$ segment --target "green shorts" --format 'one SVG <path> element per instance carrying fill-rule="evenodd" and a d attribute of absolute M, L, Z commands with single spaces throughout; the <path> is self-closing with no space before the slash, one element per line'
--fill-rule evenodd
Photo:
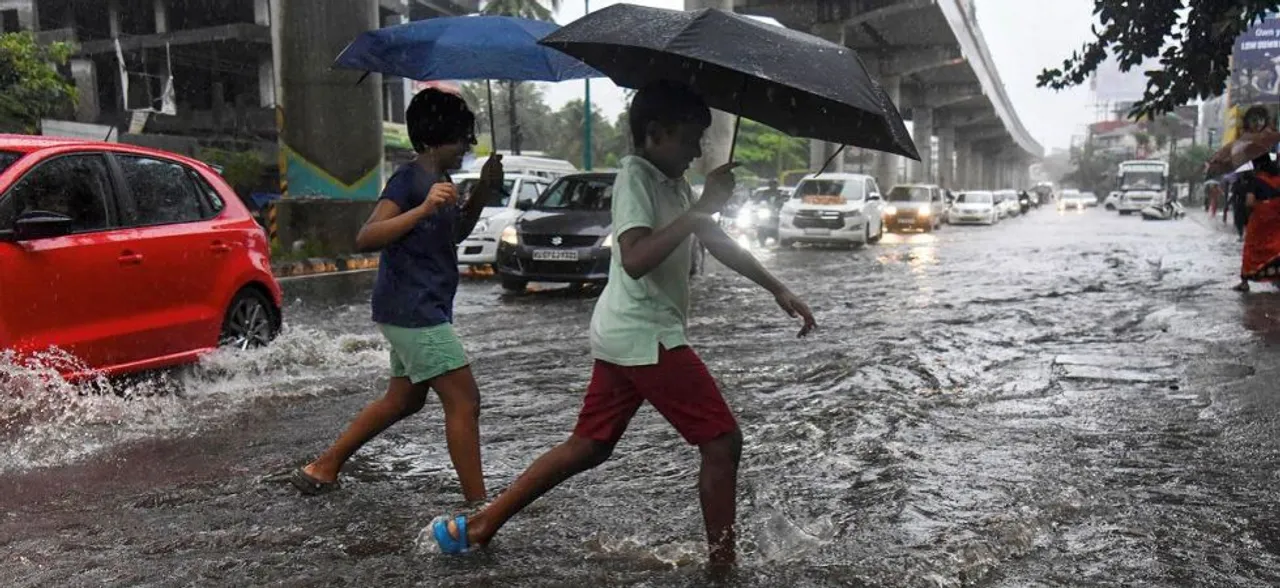
<path fill-rule="evenodd" d="M 419 328 L 407 328 L 383 324 L 379 324 L 380 329 L 390 344 L 391 377 L 406 377 L 415 384 L 427 381 L 452 371 L 465 367 L 469 364 L 462 345 L 449 322 L 438 325 Z"/>

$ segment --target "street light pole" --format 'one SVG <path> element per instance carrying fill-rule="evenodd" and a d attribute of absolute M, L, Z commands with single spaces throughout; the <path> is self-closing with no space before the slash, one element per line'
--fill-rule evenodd
<path fill-rule="evenodd" d="M 586 171 L 591 171 L 593 168 L 592 153 L 592 123 L 591 100 L 591 81 L 589 77 L 585 81 L 584 104 L 584 122 L 583 131 L 584 135 L 583 146 L 583 164 Z M 584 0 L 584 14 L 590 14 L 589 0 Z"/>

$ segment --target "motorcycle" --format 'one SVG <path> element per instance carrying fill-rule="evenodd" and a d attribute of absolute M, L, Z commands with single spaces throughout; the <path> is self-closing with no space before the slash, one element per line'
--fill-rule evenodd
<path fill-rule="evenodd" d="M 1169 220 L 1183 218 L 1186 214 L 1185 209 L 1178 201 L 1171 201 L 1158 205 L 1152 205 L 1142 209 L 1140 213 L 1144 220 Z"/>

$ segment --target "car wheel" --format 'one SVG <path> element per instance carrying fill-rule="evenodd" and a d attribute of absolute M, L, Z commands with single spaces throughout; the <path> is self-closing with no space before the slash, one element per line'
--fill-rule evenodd
<path fill-rule="evenodd" d="M 527 288 L 528 284 L 528 280 L 510 276 L 503 275 L 500 279 L 502 288 L 508 292 L 519 293 L 523 293 Z"/>
<path fill-rule="evenodd" d="M 793 247 L 794 243 L 791 239 L 781 239 L 779 242 L 779 247 L 783 249 L 789 249 Z"/>
<path fill-rule="evenodd" d="M 265 294 L 256 289 L 246 288 L 237 293 L 229 305 L 225 315 L 219 340 L 219 346 L 232 347 L 243 350 L 265 346 L 278 335 L 279 329 L 278 310 Z"/>

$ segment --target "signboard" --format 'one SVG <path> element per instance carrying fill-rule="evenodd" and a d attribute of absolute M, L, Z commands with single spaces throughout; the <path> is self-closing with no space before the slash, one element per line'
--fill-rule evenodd
<path fill-rule="evenodd" d="M 42 119 L 40 127 L 42 135 L 95 141 L 118 142 L 117 129 L 111 126 L 50 119 Z"/>
<path fill-rule="evenodd" d="M 1229 85 L 1230 106 L 1246 106 L 1261 103 L 1275 103 L 1280 97 L 1280 14 L 1272 13 L 1236 38 L 1232 55 L 1232 73 Z"/>
<path fill-rule="evenodd" d="M 413 147 L 408 134 L 407 125 L 398 123 L 383 121 L 383 136 L 384 146 L 386 147 L 412 151 Z"/>

